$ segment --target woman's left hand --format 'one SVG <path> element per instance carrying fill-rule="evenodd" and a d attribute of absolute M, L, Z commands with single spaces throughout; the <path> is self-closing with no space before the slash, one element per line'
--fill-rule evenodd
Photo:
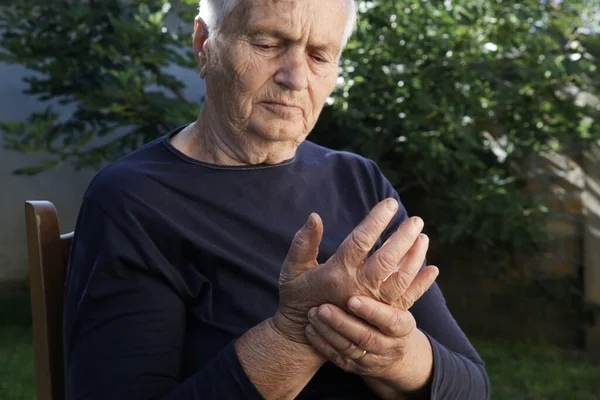
<path fill-rule="evenodd" d="M 329 360 L 348 372 L 372 377 L 383 378 L 389 375 L 393 375 L 395 371 L 406 359 L 412 343 L 413 334 L 417 330 L 415 320 L 410 312 L 401 310 L 367 297 L 355 297 L 350 300 L 349 308 L 355 315 L 349 314 L 335 305 L 327 304 L 311 309 L 309 313 L 309 323 L 306 329 L 306 336 L 313 346 Z"/>

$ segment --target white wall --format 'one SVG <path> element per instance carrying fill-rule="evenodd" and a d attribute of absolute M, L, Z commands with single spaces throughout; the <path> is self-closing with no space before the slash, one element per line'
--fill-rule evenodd
<path fill-rule="evenodd" d="M 33 177 L 13 175 L 12 171 L 17 168 L 35 163 L 37 158 L 0 148 L 0 282 L 7 282 L 23 280 L 27 277 L 27 265 L 26 238 L 24 226 L 24 200 L 46 199 L 54 202 L 59 211 L 62 229 L 66 231 L 73 228 L 82 195 L 94 172 L 90 171 L 76 172 L 67 167 L 62 167 L 55 171 L 49 171 Z M 24 68 L 14 65 L 0 64 L 0 120 L 22 120 L 32 112 L 44 108 L 33 97 L 24 95 L 21 91 L 26 87 L 22 80 L 26 73 Z"/>
<path fill-rule="evenodd" d="M 27 257 L 24 215 L 24 200 L 48 200 L 54 203 L 57 208 L 62 232 L 73 230 L 83 193 L 96 171 L 88 170 L 77 172 L 68 166 L 63 166 L 56 170 L 45 172 L 33 177 L 13 175 L 12 171 L 17 168 L 35 163 L 36 158 L 16 152 L 8 151 L 0 146 L 0 285 L 8 283 L 23 281 L 27 278 Z M 30 75 L 23 67 L 0 63 L 0 121 L 25 119 L 32 111 L 42 110 L 45 106 L 32 97 L 24 95 L 21 91 L 27 87 L 22 81 L 23 76 Z M 205 87 L 195 71 L 189 71 L 178 68 L 168 70 L 179 77 L 186 85 L 185 96 L 193 100 L 199 100 L 202 96 Z M 0 144 L 2 144 L 2 132 L 0 132 Z M 184 124 L 192 121 L 180 121 Z"/>

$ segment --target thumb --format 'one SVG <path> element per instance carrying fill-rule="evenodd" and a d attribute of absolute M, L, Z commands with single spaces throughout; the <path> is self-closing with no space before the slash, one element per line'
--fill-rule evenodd
<path fill-rule="evenodd" d="M 294 236 L 282 268 L 281 280 L 286 281 L 291 280 L 317 265 L 316 259 L 318 255 L 319 247 L 323 233 L 323 224 L 319 214 L 312 213 L 305 224 Z"/>

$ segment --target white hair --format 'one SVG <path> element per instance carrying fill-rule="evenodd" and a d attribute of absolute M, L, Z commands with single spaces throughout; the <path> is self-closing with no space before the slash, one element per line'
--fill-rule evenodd
<path fill-rule="evenodd" d="M 218 33 L 225 17 L 230 13 L 240 0 L 200 0 L 199 5 L 199 12 L 198 17 L 202 19 L 206 24 L 209 32 Z M 343 40 L 343 46 L 345 47 L 349 39 L 355 31 L 357 23 L 357 8 L 354 0 L 350 0 L 350 6 L 348 22 L 345 30 Z"/>

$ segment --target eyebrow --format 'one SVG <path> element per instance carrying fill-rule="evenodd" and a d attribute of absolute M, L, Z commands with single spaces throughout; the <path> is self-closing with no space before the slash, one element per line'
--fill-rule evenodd
<path fill-rule="evenodd" d="M 256 27 L 249 30 L 247 36 L 251 37 L 260 36 L 262 35 L 276 38 L 291 42 L 298 40 L 290 36 L 288 33 L 276 28 Z M 336 45 L 326 44 L 318 44 L 314 45 L 308 44 L 310 48 L 315 50 L 320 51 L 339 53 L 340 51 L 340 47 Z"/>

